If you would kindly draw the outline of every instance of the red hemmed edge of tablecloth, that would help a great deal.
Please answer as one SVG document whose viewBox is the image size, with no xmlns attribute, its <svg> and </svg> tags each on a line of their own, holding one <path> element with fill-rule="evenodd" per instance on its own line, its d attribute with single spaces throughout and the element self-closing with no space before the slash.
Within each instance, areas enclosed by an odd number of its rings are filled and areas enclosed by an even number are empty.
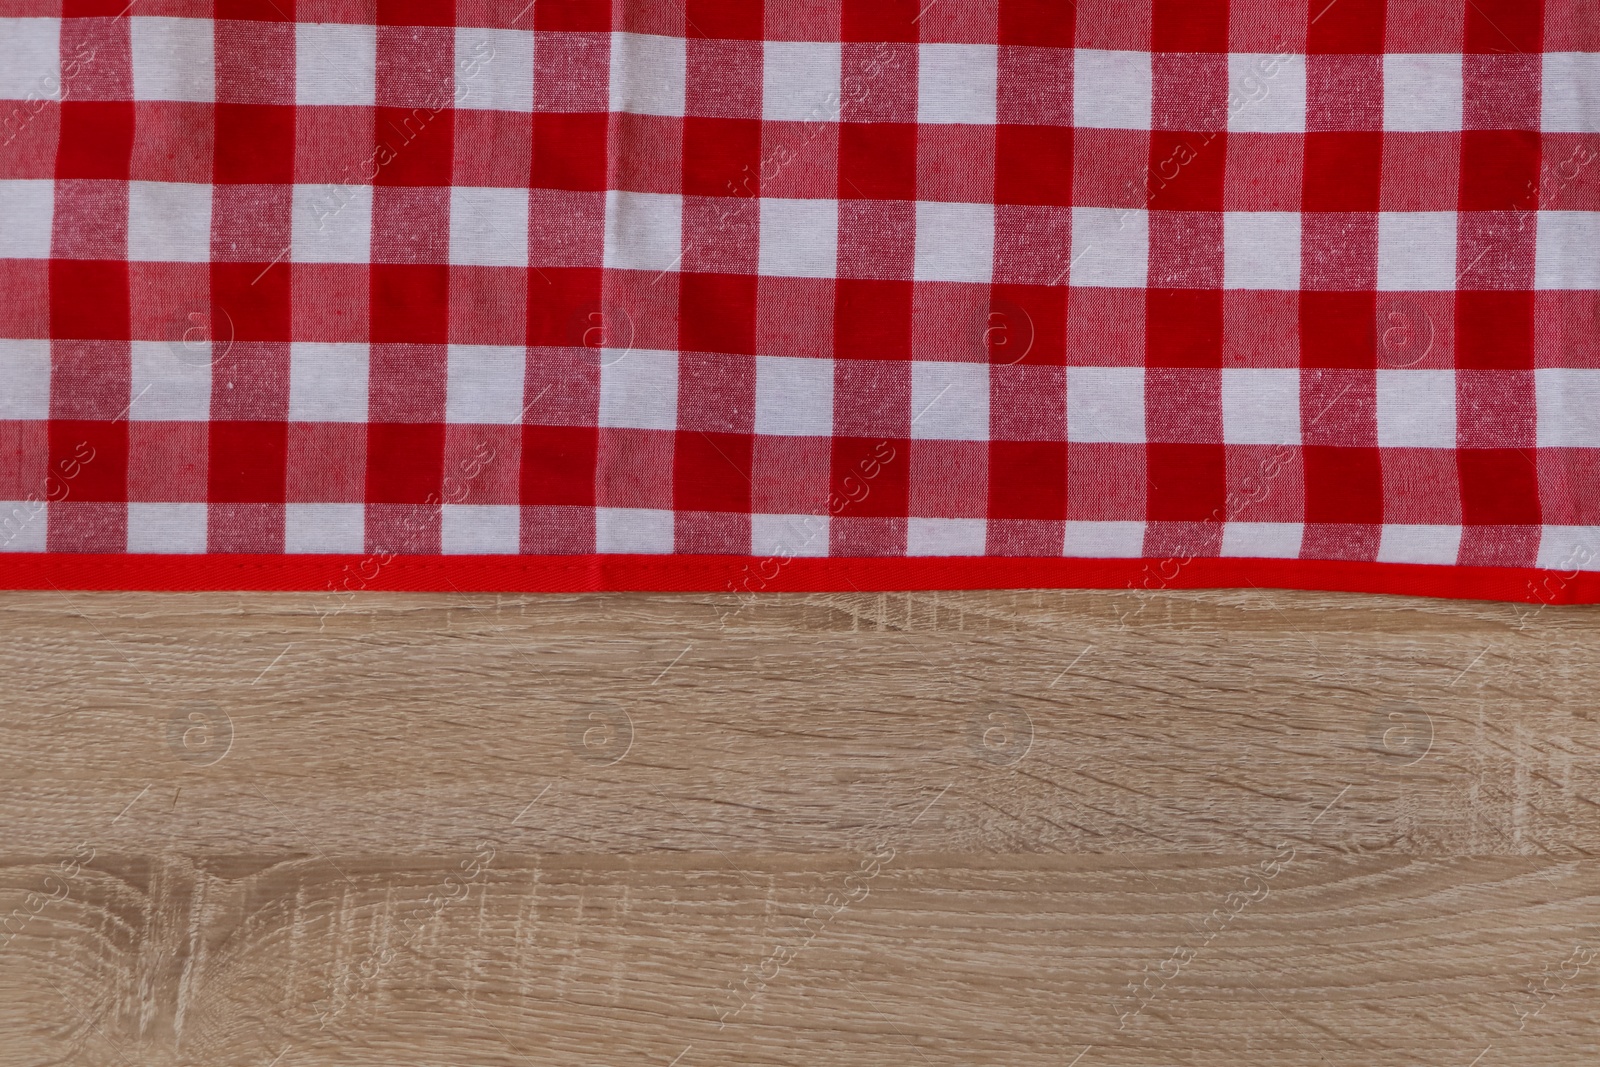
<svg viewBox="0 0 1600 1067">
<path fill-rule="evenodd" d="M 984 557 L 932 558 L 801 558 L 682 555 L 494 556 L 389 555 L 179 555 L 0 553 L 0 587 L 11 589 L 190 591 L 310 591 L 339 593 L 363 591 L 552 592 L 635 591 L 749 593 L 1054 588 L 1066 589 L 1139 590 L 1263 587 L 1556 604 L 1600 603 L 1600 571 L 1562 572 L 1537 569 L 1278 559 L 1108 559 Z"/>
</svg>

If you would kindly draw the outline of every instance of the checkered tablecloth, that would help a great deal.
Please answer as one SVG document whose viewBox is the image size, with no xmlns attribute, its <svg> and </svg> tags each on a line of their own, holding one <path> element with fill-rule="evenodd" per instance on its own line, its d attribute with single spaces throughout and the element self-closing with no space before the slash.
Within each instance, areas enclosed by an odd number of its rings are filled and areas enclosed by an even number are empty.
<svg viewBox="0 0 1600 1067">
<path fill-rule="evenodd" d="M 741 558 L 764 574 L 807 559 L 1132 560 L 1156 575 L 1220 557 L 1244 580 L 1271 560 L 1600 571 L 1600 7 L 1582 0 L 474 0 L 0 0 L 0 550 L 35 557 L 238 556 L 261 568 L 298 557 Z"/>
</svg>

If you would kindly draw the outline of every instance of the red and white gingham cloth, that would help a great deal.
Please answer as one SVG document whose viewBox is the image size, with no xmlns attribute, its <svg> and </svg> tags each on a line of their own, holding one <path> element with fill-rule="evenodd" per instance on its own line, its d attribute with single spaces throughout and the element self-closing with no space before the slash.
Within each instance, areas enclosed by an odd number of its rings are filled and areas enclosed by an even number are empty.
<svg viewBox="0 0 1600 1067">
<path fill-rule="evenodd" d="M 977 557 L 1301 560 L 1600 571 L 1600 7 L 1579 0 L 533 0 L 0 0 L 0 546 L 6 553 L 489 556 Z"/>
</svg>

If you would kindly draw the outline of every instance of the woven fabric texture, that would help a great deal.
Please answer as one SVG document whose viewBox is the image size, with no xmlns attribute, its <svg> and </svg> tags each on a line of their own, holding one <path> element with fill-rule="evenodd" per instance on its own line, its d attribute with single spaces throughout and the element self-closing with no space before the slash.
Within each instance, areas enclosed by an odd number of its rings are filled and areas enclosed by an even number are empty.
<svg viewBox="0 0 1600 1067">
<path fill-rule="evenodd" d="M 0 552 L 79 553 L 1124 557 L 1234 557 L 1600 570 L 1600 11 L 1591 0 L 540 0 L 134 0 L 4 0 L 0 5 Z"/>
</svg>

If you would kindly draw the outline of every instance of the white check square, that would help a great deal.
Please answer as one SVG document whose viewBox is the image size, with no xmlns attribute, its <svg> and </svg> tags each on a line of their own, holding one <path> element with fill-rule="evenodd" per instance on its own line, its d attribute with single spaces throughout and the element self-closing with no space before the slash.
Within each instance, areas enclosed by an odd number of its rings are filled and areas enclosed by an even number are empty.
<svg viewBox="0 0 1600 1067">
<path fill-rule="evenodd" d="M 1148 280 L 1149 217 L 1148 211 L 1081 207 L 1072 208 L 1071 244 L 1072 256 L 1068 273 L 1071 286 L 1086 287 L 1143 288 Z"/>
<path fill-rule="evenodd" d="M 1546 52 L 1542 64 L 1543 88 L 1541 96 L 1542 128 L 1544 133 L 1600 133 L 1600 52 Z M 1588 147 L 1592 157 L 1595 150 L 1593 146 Z"/>
<path fill-rule="evenodd" d="M 1535 274 L 1534 288 L 1544 290 L 1600 290 L 1600 211 L 1540 211 L 1537 218 Z"/>
<path fill-rule="evenodd" d="M 376 67 L 376 28 L 371 25 L 336 23 L 296 23 L 296 103 L 303 105 L 370 106 L 375 102 Z"/>
<path fill-rule="evenodd" d="M 1224 442 L 1228 444 L 1297 445 L 1301 442 L 1300 412 L 1300 373 L 1298 369 L 1262 368 L 1226 368 L 1221 371 L 1221 391 Z"/>
<path fill-rule="evenodd" d="M 986 548 L 987 521 L 983 519 L 959 518 L 930 518 L 910 517 L 907 523 L 907 554 L 911 556 L 960 557 L 983 556 Z"/>
<path fill-rule="evenodd" d="M 206 503 L 150 503 L 132 502 L 127 505 L 127 549 L 128 553 L 191 554 L 205 553 L 207 546 L 208 509 Z"/>
<path fill-rule="evenodd" d="M 681 118 L 685 113 L 686 43 L 685 38 L 621 32 L 612 33 L 610 61 L 610 111 Z"/>
<path fill-rule="evenodd" d="M 50 254 L 54 199 L 54 181 L 47 179 L 0 179 L 0 258 L 37 259 L 48 258 Z"/>
<path fill-rule="evenodd" d="M 910 429 L 912 439 L 987 441 L 990 436 L 989 401 L 990 394 L 989 365 L 985 363 L 914 361 L 911 366 L 912 418 Z"/>
<path fill-rule="evenodd" d="M 441 509 L 441 549 L 444 554 L 494 555 L 498 554 L 515 555 L 520 549 L 520 508 L 514 505 L 476 505 L 444 504 Z"/>
<path fill-rule="evenodd" d="M 210 364 L 202 360 L 179 359 L 180 353 L 187 354 L 180 343 L 135 341 L 131 343 L 131 401 L 128 417 L 134 421 L 204 421 L 209 418 L 212 381 Z"/>
<path fill-rule="evenodd" d="M 825 514 L 757 514 L 751 516 L 751 550 L 755 556 L 782 559 L 798 557 L 824 557 L 828 554 L 829 540 L 829 516 Z"/>
<path fill-rule="evenodd" d="M 1067 367 L 1067 425 L 1069 442 L 1100 443 L 1144 443 L 1146 439 L 1145 404 L 1145 371 L 1139 367 Z"/>
<path fill-rule="evenodd" d="M 1391 53 L 1383 56 L 1384 80 L 1384 130 L 1404 132 L 1459 132 L 1463 125 L 1463 60 L 1460 54 Z"/>
<path fill-rule="evenodd" d="M 48 418 L 51 374 L 50 341 L 45 339 L 20 339 L 0 338 L 0 420 L 43 420 Z"/>
<path fill-rule="evenodd" d="M 0 552 L 44 552 L 48 546 L 48 503 L 45 490 L 41 489 L 32 494 L 32 499 L 14 500 L 0 500 Z"/>
<path fill-rule="evenodd" d="M 983 44 L 919 44 L 918 97 L 918 122 L 925 124 L 953 124 L 994 125 L 996 116 L 998 46 Z"/>
<path fill-rule="evenodd" d="M 1376 372 L 1377 434 L 1379 448 L 1406 447 L 1452 449 L 1457 448 L 1456 379 L 1454 370 L 1381 369 Z"/>
<path fill-rule="evenodd" d="M 451 190 L 450 225 L 450 260 L 452 264 L 477 266 L 524 267 L 528 264 L 529 234 L 529 195 L 527 189 L 453 186 Z"/>
<path fill-rule="evenodd" d="M 361 343 L 293 342 L 290 349 L 289 417 L 291 421 L 324 422 L 363 422 L 367 420 L 368 403 L 369 347 Z"/>
<path fill-rule="evenodd" d="M 1556 571 L 1566 575 L 1581 571 L 1600 571 L 1600 526 L 1546 525 L 1543 529 L 1536 564 L 1539 568 Z"/>
<path fill-rule="evenodd" d="M 1303 540 L 1303 523 L 1229 522 L 1223 525 L 1223 536 L 1220 554 L 1225 557 L 1248 558 L 1298 558 Z"/>
<path fill-rule="evenodd" d="M 361 503 L 289 503 L 285 509 L 285 552 L 293 554 L 354 554 L 365 551 L 365 509 Z"/>
<path fill-rule="evenodd" d="M 1074 122 L 1077 127 L 1146 130 L 1152 127 L 1152 60 L 1149 52 L 1078 49 L 1073 54 L 1074 101 Z"/>
<path fill-rule="evenodd" d="M 527 350 L 519 346 L 464 345 L 452 344 L 447 349 L 447 381 L 446 422 L 468 424 L 520 424 L 522 414 Z"/>
<path fill-rule="evenodd" d="M 1305 131 L 1307 92 L 1305 57 L 1297 55 L 1235 53 L 1229 55 L 1229 103 L 1228 130 L 1238 132 L 1293 133 Z"/>
<path fill-rule="evenodd" d="M 295 262 L 324 263 L 370 263 L 372 250 L 372 194 L 370 186 L 334 184 L 315 185 L 297 184 L 292 189 L 291 259 Z"/>
<path fill-rule="evenodd" d="M 599 507 L 595 509 L 596 547 L 600 553 L 635 554 L 670 554 L 674 547 L 674 514 L 671 510 Z"/>
<path fill-rule="evenodd" d="M 1377 561 L 1385 563 L 1452 565 L 1457 564 L 1463 527 L 1457 525 L 1431 525 L 1385 524 L 1382 528 Z"/>
<path fill-rule="evenodd" d="M 1600 370 L 1569 368 L 1539 368 L 1534 371 L 1537 412 L 1537 443 L 1540 448 L 1579 448 L 1600 449 Z"/>
<path fill-rule="evenodd" d="M 836 42 L 810 42 L 766 41 L 763 46 L 763 118 L 769 121 L 830 122 L 838 120 L 841 108 L 841 45 Z"/>
<path fill-rule="evenodd" d="M 919 281 L 940 281 L 989 283 L 993 276 L 994 244 L 994 206 L 987 204 L 931 202 L 921 201 L 916 204 L 916 246 L 914 256 L 914 278 Z"/>
<path fill-rule="evenodd" d="M 128 259 L 139 261 L 208 262 L 211 252 L 211 224 L 212 186 L 199 184 L 133 181 L 128 184 Z"/>
<path fill-rule="evenodd" d="M 0 18 L 0 41 L 4 41 L 4 62 L 0 62 L 0 100 L 15 101 L 61 99 L 60 19 L 55 17 L 28 17 L 24 18 Z"/>
<path fill-rule="evenodd" d="M 760 202 L 760 228 L 759 271 L 762 275 L 822 278 L 831 278 L 837 275 L 838 203 L 830 199 L 797 199 L 763 198 Z"/>
<path fill-rule="evenodd" d="M 1380 212 L 1378 216 L 1378 259 L 1377 288 L 1381 291 L 1447 291 L 1456 288 L 1457 240 L 1457 213 L 1452 211 L 1434 212 Z"/>
<path fill-rule="evenodd" d="M 1144 553 L 1145 523 L 1138 521 L 1069 521 L 1064 524 L 1063 552 L 1065 556 L 1079 558 L 1140 558 Z"/>
<path fill-rule="evenodd" d="M 613 361 L 602 363 L 598 417 L 600 427 L 671 430 L 677 427 L 678 390 L 678 355 L 675 351 L 632 349 Z"/>
<path fill-rule="evenodd" d="M 676 268 L 682 262 L 682 197 L 676 194 L 641 193 L 612 190 L 606 193 L 606 213 L 604 247 L 604 265 L 608 268 L 663 272 Z"/>
<path fill-rule="evenodd" d="M 533 79 L 534 35 L 531 30 L 473 28 L 459 27 L 456 31 L 456 107 L 529 113 L 533 110 Z"/>
<path fill-rule="evenodd" d="M 129 18 L 134 99 L 211 103 L 214 99 L 214 24 L 210 19 L 134 16 Z"/>
<path fill-rule="evenodd" d="M 833 432 L 834 365 L 829 359 L 772 356 L 756 356 L 756 392 L 754 427 L 755 433 L 764 435 L 827 437 Z"/>
<path fill-rule="evenodd" d="M 1248 290 L 1297 290 L 1300 285 L 1301 257 L 1301 217 L 1296 212 L 1225 212 L 1224 217 L 1224 288 Z"/>
</svg>

